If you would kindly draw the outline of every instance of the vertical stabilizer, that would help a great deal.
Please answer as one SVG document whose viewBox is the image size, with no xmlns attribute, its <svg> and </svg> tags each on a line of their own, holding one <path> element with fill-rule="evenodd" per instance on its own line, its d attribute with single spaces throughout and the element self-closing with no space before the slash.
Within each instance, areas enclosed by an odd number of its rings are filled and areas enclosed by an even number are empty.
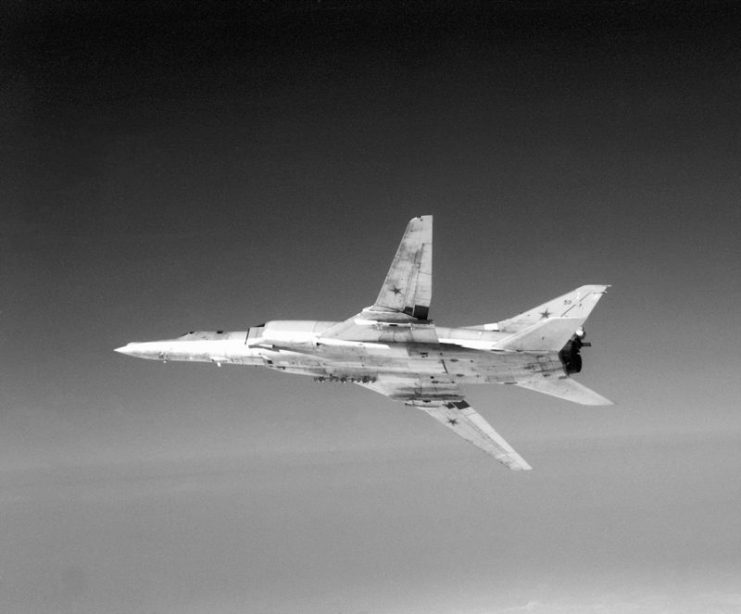
<svg viewBox="0 0 741 614">
<path fill-rule="evenodd" d="M 484 325 L 484 329 L 495 330 L 512 334 L 497 344 L 497 349 L 524 351 L 559 351 L 582 325 L 605 293 L 609 285 L 585 285 L 571 292 L 556 298 L 512 318 L 490 325 Z"/>
<path fill-rule="evenodd" d="M 509 332 L 517 332 L 549 318 L 565 318 L 586 320 L 591 312 L 610 286 L 593 284 L 582 286 L 568 293 L 558 297 L 511 318 L 492 324 L 484 325 L 484 328 Z"/>
</svg>

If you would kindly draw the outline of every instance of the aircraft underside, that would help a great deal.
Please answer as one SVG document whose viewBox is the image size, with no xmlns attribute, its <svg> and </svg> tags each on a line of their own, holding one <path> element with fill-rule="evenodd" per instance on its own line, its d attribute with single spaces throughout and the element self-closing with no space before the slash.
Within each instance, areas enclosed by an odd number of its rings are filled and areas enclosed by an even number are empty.
<svg viewBox="0 0 741 614">
<path fill-rule="evenodd" d="M 515 352 L 484 352 L 469 350 L 458 350 L 443 346 L 421 346 L 409 351 L 409 355 L 396 357 L 368 355 L 360 359 L 354 356 L 342 357 L 338 356 L 326 357 L 319 355 L 309 355 L 288 351 L 265 351 L 263 355 L 264 366 L 284 372 L 312 376 L 318 381 L 366 383 L 376 381 L 380 377 L 396 375 L 417 378 L 422 382 L 426 380 L 432 383 L 445 382 L 461 384 L 485 384 L 489 383 L 514 384 L 519 380 L 538 374 L 544 377 L 566 376 L 557 352 L 539 354 Z M 238 359 L 229 362 L 239 363 Z"/>
<path fill-rule="evenodd" d="M 422 411 L 513 470 L 530 470 L 530 465 L 466 402 L 460 384 L 509 384 L 584 405 L 608 405 L 612 402 L 570 377 L 582 369 L 581 347 L 586 346 L 582 325 L 609 286 L 598 284 L 585 285 L 509 319 L 481 325 L 455 328 L 435 327 L 428 318 L 432 292 L 432 216 L 423 216 L 410 220 L 375 303 L 345 321 L 274 320 L 245 331 L 228 332 L 220 331 L 191 332 L 176 339 L 129 344 L 116 350 L 122 353 L 152 360 L 262 366 L 279 371 L 310 376 L 318 382 L 354 383 Z"/>
</svg>

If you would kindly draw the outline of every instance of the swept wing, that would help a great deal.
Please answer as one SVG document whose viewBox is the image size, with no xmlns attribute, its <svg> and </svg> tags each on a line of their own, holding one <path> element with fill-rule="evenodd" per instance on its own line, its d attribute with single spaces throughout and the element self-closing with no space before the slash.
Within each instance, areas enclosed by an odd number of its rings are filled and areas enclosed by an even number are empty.
<svg viewBox="0 0 741 614">
<path fill-rule="evenodd" d="M 381 311 L 389 310 L 403 313 L 420 320 L 427 320 L 432 294 L 432 215 L 412 218 L 409 222 L 375 303 L 371 309 Z"/>
<path fill-rule="evenodd" d="M 408 224 L 375 303 L 358 314 L 333 326 L 322 333 L 320 340 L 325 339 L 402 343 L 407 342 L 434 343 L 438 341 L 434 326 L 429 323 L 428 318 L 432 292 L 432 215 L 412 218 Z"/>
<path fill-rule="evenodd" d="M 421 409 L 460 436 L 492 456 L 499 462 L 513 470 L 531 470 L 530 466 L 490 424 L 465 400 L 458 386 L 452 382 L 428 383 L 419 379 L 389 376 L 380 378 L 375 383 L 358 384 L 362 386 L 401 402 Z"/>
</svg>

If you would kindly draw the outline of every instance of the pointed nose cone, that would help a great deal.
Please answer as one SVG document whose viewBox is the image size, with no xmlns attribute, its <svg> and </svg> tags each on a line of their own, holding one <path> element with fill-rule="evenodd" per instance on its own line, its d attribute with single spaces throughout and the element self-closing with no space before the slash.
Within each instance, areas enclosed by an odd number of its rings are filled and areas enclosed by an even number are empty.
<svg viewBox="0 0 741 614">
<path fill-rule="evenodd" d="M 143 358 L 153 358 L 152 354 L 153 354 L 152 348 L 148 347 L 153 344 L 141 343 L 136 343 L 132 342 L 124 346 L 115 349 L 114 351 L 129 356 Z"/>
<path fill-rule="evenodd" d="M 166 360 L 169 349 L 170 342 L 164 341 L 156 341 L 152 342 L 131 342 L 124 346 L 115 349 L 114 351 L 125 355 L 144 359 L 155 360 Z"/>
</svg>

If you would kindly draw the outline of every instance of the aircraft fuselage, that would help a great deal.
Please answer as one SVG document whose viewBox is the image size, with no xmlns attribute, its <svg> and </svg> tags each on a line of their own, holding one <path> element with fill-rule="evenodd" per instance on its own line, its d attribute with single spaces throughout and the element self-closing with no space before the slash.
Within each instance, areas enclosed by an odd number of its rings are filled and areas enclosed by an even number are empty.
<svg viewBox="0 0 741 614">
<path fill-rule="evenodd" d="M 311 376 L 318 381 L 332 381 L 365 383 L 376 381 L 379 375 L 415 376 L 435 382 L 441 380 L 464 384 L 491 383 L 516 383 L 519 378 L 536 375 L 565 375 L 564 366 L 557 352 L 549 351 L 542 352 L 498 351 L 465 346 L 491 345 L 502 333 L 477 329 L 433 327 L 440 343 L 396 342 L 373 342 L 320 339 L 321 332 L 337 323 L 317 321 L 279 321 L 241 331 L 206 331 L 192 332 L 175 339 L 128 344 L 116 351 L 141 358 L 163 361 L 208 362 L 220 366 L 224 364 L 262 366 L 283 372 Z"/>
<path fill-rule="evenodd" d="M 610 401 L 569 376 L 582 370 L 581 348 L 585 345 L 583 323 L 609 286 L 589 283 L 510 318 L 474 326 L 454 328 L 436 327 L 429 318 L 432 289 L 432 215 L 410 219 L 375 302 L 348 319 L 338 322 L 307 320 L 275 320 L 239 332 L 216 331 L 192 332 L 175 339 L 129 344 L 116 350 L 121 353 L 152 360 L 263 366 L 281 372 L 310 376 L 321 382 L 352 382 L 403 404 L 419 409 L 513 470 L 527 470 L 531 467 L 465 398 L 460 384 L 510 384 L 582 405 L 610 405 Z"/>
</svg>

